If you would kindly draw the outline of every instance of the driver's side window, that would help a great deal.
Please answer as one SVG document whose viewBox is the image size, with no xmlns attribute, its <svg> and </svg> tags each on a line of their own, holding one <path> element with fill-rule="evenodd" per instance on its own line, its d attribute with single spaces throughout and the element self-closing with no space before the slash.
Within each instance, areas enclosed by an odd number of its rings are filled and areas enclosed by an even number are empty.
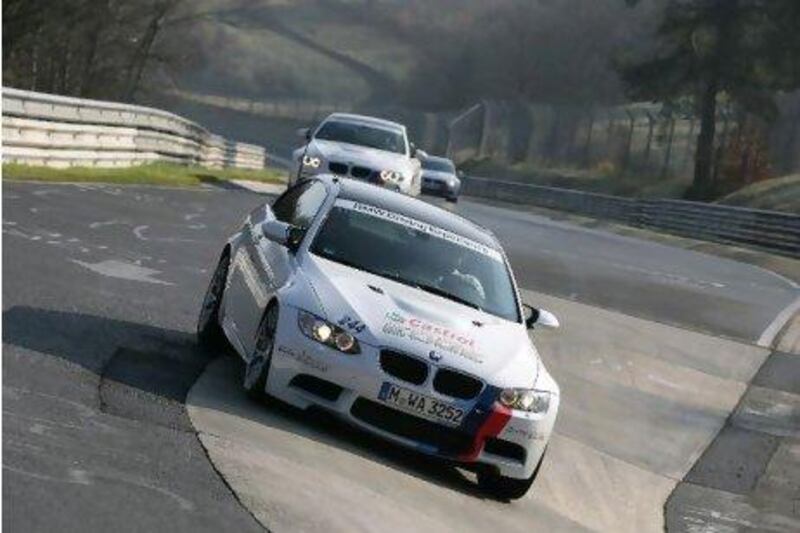
<svg viewBox="0 0 800 533">
<path fill-rule="evenodd" d="M 325 200 L 327 193 L 324 184 L 318 181 L 306 181 L 290 189 L 275 201 L 272 207 L 273 212 L 277 220 L 305 229 L 308 228 Z"/>
</svg>

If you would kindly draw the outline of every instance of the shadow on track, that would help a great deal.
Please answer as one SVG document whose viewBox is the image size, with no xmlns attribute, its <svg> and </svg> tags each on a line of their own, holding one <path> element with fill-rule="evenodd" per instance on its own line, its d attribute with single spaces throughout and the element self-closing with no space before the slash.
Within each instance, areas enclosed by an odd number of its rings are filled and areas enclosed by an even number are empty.
<svg viewBox="0 0 800 533">
<path fill-rule="evenodd" d="M 24 306 L 15 306 L 3 312 L 3 343 L 59 358 L 87 369 L 100 377 L 100 409 L 110 414 L 161 425 L 181 431 L 193 431 L 185 407 L 186 396 L 207 365 L 222 353 L 213 353 L 196 344 L 195 334 L 143 324 L 81 313 L 48 310 Z M 274 400 L 260 406 L 246 399 L 241 388 L 243 364 L 229 349 L 222 352 L 233 359 L 225 376 L 226 400 L 198 406 L 217 410 L 283 432 L 289 432 L 327 446 L 334 446 L 369 461 L 373 461 L 443 487 L 480 498 L 486 497 L 469 476 L 454 466 L 380 439 L 349 425 L 322 411 L 302 411 Z"/>
</svg>

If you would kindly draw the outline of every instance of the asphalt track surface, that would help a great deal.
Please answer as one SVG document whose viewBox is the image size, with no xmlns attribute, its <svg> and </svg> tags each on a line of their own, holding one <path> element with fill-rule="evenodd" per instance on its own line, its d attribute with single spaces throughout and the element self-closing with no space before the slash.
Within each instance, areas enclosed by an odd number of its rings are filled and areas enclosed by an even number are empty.
<svg viewBox="0 0 800 533">
<path fill-rule="evenodd" d="M 460 475 L 419 458 L 410 460 L 365 438 L 294 413 L 243 403 L 236 385 L 238 368 L 231 359 L 211 361 L 218 355 L 197 349 L 192 333 L 202 293 L 222 243 L 248 210 L 265 200 L 262 196 L 236 190 L 3 183 L 3 356 L 4 360 L 3 525 L 14 531 L 187 530 L 261 530 L 259 522 L 292 528 L 293 509 L 270 508 L 276 495 L 263 494 L 264 486 L 248 486 L 249 475 L 263 467 L 264 449 L 282 435 L 284 454 L 296 450 L 313 463 L 328 454 L 340 455 L 352 474 L 348 481 L 356 495 L 375 480 L 366 474 L 378 469 L 387 492 L 369 492 L 378 519 L 395 520 L 398 516 L 379 512 L 393 502 L 451 510 L 446 516 L 427 516 L 431 527 L 457 527 L 472 514 L 457 512 L 463 508 L 502 520 L 509 529 L 604 529 L 625 522 L 624 530 L 652 529 L 661 517 L 662 501 L 715 435 L 768 352 L 753 345 L 768 342 L 774 323 L 798 298 L 797 284 L 758 267 L 472 202 L 460 202 L 458 210 L 495 231 L 505 245 L 527 298 L 559 313 L 565 328 L 557 335 L 541 336 L 540 348 L 564 389 L 565 399 L 543 481 L 536 484 L 530 500 L 509 505 L 481 498 Z M 313 530 L 328 507 L 308 499 L 299 502 Z M 215 432 L 213 425 L 245 435 L 237 440 Z M 280 479 L 297 482 L 301 472 L 288 468 Z M 589 499 L 585 494 L 602 486 L 607 494 Z M 647 437 L 661 425 L 674 431 Z M 207 428 L 195 428 L 198 414 Z M 348 497 L 338 503 L 359 505 Z M 665 434 L 675 445 L 663 445 Z"/>
</svg>

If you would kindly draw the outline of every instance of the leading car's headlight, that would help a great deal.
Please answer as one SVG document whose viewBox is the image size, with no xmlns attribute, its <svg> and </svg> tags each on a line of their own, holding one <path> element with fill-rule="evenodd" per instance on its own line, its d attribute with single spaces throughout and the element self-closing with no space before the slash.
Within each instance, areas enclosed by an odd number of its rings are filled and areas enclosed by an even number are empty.
<svg viewBox="0 0 800 533">
<path fill-rule="evenodd" d="M 384 170 L 380 172 L 380 176 L 381 180 L 386 181 L 391 181 L 402 182 L 404 178 L 403 174 L 401 172 L 392 170 Z"/>
<path fill-rule="evenodd" d="M 307 155 L 304 155 L 302 161 L 304 167 L 310 167 L 315 169 L 320 167 L 321 163 L 321 159 L 320 158 Z"/>
<path fill-rule="evenodd" d="M 310 313 L 302 310 L 298 312 L 298 326 L 301 332 L 309 338 L 346 354 L 356 354 L 360 353 L 360 347 L 358 341 L 350 333 L 335 325 Z"/>
<path fill-rule="evenodd" d="M 536 413 L 543 413 L 548 411 L 550 403 L 551 392 L 529 389 L 509 388 L 511 389 L 505 389 L 501 392 L 499 400 L 505 406 L 514 409 Z"/>
</svg>

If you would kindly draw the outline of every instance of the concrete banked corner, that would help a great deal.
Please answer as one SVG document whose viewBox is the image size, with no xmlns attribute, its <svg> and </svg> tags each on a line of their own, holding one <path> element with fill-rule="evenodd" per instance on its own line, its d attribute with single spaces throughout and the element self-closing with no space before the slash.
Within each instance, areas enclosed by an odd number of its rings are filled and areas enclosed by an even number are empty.
<svg viewBox="0 0 800 533">
<path fill-rule="evenodd" d="M 562 408 L 540 477 L 527 497 L 510 505 L 489 500 L 474 489 L 468 475 L 360 436 L 356 432 L 316 422 L 303 414 L 248 402 L 240 391 L 240 366 L 230 358 L 215 361 L 192 388 L 187 401 L 190 418 L 213 463 L 240 499 L 262 524 L 274 531 L 541 531 L 582 530 L 631 532 L 664 531 L 664 502 L 721 429 L 769 352 L 762 348 L 661 324 L 525 290 L 525 300 L 539 303 L 562 317 L 562 328 L 555 332 L 536 332 L 537 344 L 547 364 L 562 387 Z"/>
</svg>

